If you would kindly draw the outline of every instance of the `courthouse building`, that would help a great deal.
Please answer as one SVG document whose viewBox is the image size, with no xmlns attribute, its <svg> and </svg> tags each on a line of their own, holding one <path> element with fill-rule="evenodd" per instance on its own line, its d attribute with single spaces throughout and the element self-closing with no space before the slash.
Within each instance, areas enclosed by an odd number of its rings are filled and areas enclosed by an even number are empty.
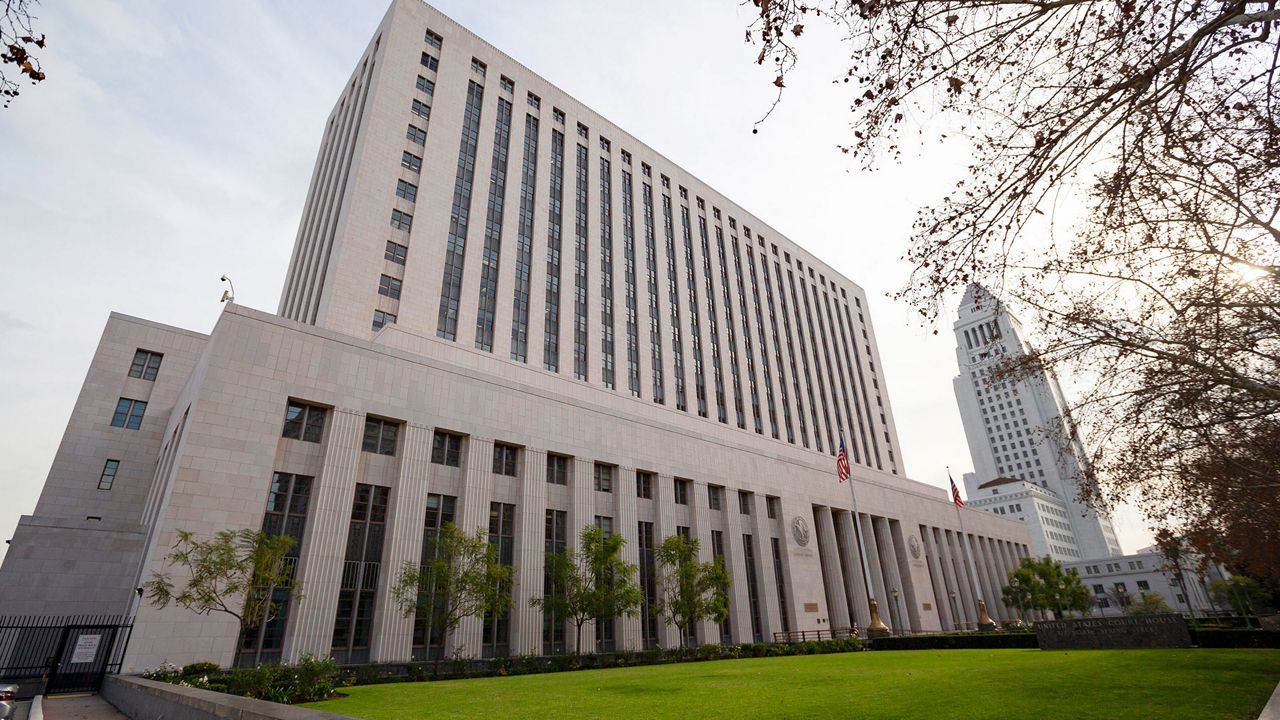
<svg viewBox="0 0 1280 720">
<path fill-rule="evenodd" d="M 654 547 L 681 532 L 700 539 L 704 558 L 722 557 L 733 577 L 729 619 L 695 628 L 698 642 L 769 640 L 777 632 L 868 625 L 867 577 L 886 623 L 903 633 L 973 625 L 980 597 L 997 620 L 1009 616 L 998 600 L 1005 574 L 1030 552 L 1023 524 L 988 513 L 955 509 L 942 490 L 907 478 L 865 294 L 856 284 L 639 141 L 420 0 L 394 0 L 328 117 L 277 315 L 229 304 L 209 335 L 115 314 L 109 319 L 34 514 L 22 517 L 0 574 L 0 614 L 137 613 L 125 670 L 169 662 L 331 655 L 345 662 L 402 661 L 457 647 L 484 656 L 564 651 L 567 634 L 528 602 L 544 593 L 544 553 L 575 547 L 580 528 L 594 523 L 626 538 L 625 558 L 639 565 L 647 601 L 639 616 L 596 623 L 584 633 L 601 650 L 675 645 L 677 633 L 654 616 Z M 226 528 L 259 528 L 299 539 L 293 560 L 305 594 L 259 635 L 241 639 L 233 617 L 150 606 L 134 591 L 163 564 L 178 529 L 206 538 Z M 453 637 L 443 638 L 397 608 L 389 591 L 401 567 L 421 560 L 425 540 L 450 520 L 469 533 L 484 528 L 516 573 L 512 608 L 504 618 L 468 618 Z M 837 482 L 835 455 L 843 437 L 852 467 L 851 481 Z"/>
</svg>

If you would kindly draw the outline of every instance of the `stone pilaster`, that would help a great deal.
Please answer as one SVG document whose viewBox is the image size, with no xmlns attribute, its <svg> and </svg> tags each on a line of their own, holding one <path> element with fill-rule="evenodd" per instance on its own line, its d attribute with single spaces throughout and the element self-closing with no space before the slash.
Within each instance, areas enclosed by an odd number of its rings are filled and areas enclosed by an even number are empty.
<svg viewBox="0 0 1280 720">
<path fill-rule="evenodd" d="M 870 625 L 870 616 L 865 576 L 861 563 L 861 551 L 851 513 L 843 510 L 837 510 L 832 512 L 836 527 L 844 572 L 844 578 L 847 596 L 852 599 L 854 622 L 858 627 L 865 629 Z"/>
<path fill-rule="evenodd" d="M 386 541 L 375 605 L 376 611 L 373 624 L 371 658 L 373 662 L 405 662 L 411 659 L 413 614 L 406 615 L 394 602 L 392 591 L 403 567 L 408 564 L 416 567 L 420 563 L 427 484 L 427 471 L 431 440 L 431 429 L 421 425 L 409 423 L 403 427 L 398 477 L 390 492 L 390 505 L 385 537 Z"/>
<path fill-rule="evenodd" d="M 457 525 L 462 532 L 468 535 L 474 535 L 481 530 L 487 530 L 490 505 L 493 495 L 492 463 L 493 459 L 493 439 L 472 436 L 467 439 L 463 484 L 457 510 Z M 460 655 L 466 657 L 479 657 L 481 652 L 483 629 L 483 617 L 477 615 L 463 618 L 445 645 L 448 655 Z M 462 322 L 464 318 L 460 317 L 458 337 L 462 337 Z M 468 324 L 474 333 L 474 322 Z"/>
<path fill-rule="evenodd" d="M 842 627 L 849 625 L 849 613 L 844 578 L 840 563 L 831 508 L 824 506 L 814 508 L 816 532 L 818 541 L 824 583 L 828 605 L 828 627 Z"/>
<path fill-rule="evenodd" d="M 613 496 L 616 502 L 615 533 L 619 534 L 627 541 L 622 550 L 622 560 L 639 567 L 638 521 L 636 480 L 636 469 L 627 467 L 617 468 L 617 475 L 614 479 Z M 635 615 L 618 618 L 616 625 L 616 645 L 619 650 L 642 650 L 640 619 L 638 607 Z M 620 374 L 625 375 L 625 361 L 621 366 Z M 638 571 L 635 580 L 639 581 Z"/>
<path fill-rule="evenodd" d="M 543 594 L 545 560 L 546 490 L 546 451 L 528 449 L 523 452 L 523 462 L 517 520 L 515 555 L 516 570 L 511 611 L 511 651 L 513 655 L 541 654 L 543 611 L 530 605 L 531 600 Z"/>
</svg>

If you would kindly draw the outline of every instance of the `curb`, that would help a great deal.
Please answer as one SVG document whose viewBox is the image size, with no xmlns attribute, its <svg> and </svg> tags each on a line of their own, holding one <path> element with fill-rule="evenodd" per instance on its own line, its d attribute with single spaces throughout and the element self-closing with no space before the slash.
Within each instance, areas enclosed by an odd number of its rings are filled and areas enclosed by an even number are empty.
<svg viewBox="0 0 1280 720">
<path fill-rule="evenodd" d="M 1280 720 L 1280 683 L 1273 692 L 1268 702 L 1262 710 L 1257 720 Z"/>
<path fill-rule="evenodd" d="M 28 712 L 28 720 L 43 720 L 43 709 L 42 705 L 43 699 L 43 695 L 37 695 L 33 697 L 31 705 Z"/>
</svg>

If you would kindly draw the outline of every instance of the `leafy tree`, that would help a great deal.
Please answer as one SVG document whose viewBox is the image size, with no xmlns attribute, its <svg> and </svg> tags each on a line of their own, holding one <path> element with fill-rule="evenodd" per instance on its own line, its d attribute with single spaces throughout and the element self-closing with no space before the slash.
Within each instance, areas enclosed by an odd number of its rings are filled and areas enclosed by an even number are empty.
<svg viewBox="0 0 1280 720">
<path fill-rule="evenodd" d="M 967 143 L 974 157 L 951 193 L 920 211 L 906 256 L 914 269 L 901 294 L 932 320 L 956 292 L 977 281 L 993 288 L 996 299 L 1038 319 L 1035 349 L 1022 358 L 1011 355 L 996 376 L 1062 369 L 1085 375 L 1065 433 L 1099 450 L 1081 479 L 1081 492 L 1100 507 L 1134 496 L 1153 525 L 1175 529 L 1221 563 L 1239 559 L 1259 580 L 1280 582 L 1280 394 L 1280 29 L 1280 7 L 1273 2 L 1242 0 L 1203 3 L 1096 0 L 945 2 L 918 0 L 753 0 L 760 12 L 747 35 L 760 46 L 759 62 L 773 61 L 780 94 L 798 58 L 806 23 L 833 23 L 846 34 L 850 61 L 835 70 L 850 89 L 853 136 L 843 149 L 871 167 L 900 153 L 903 132 L 913 147 L 918 132 Z M 1080 220 L 1053 227 L 1057 208 Z"/>
<path fill-rule="evenodd" d="M 1256 614 L 1257 609 L 1269 603 L 1269 593 L 1253 578 L 1235 574 L 1231 578 L 1212 581 L 1209 586 L 1210 596 L 1216 606 L 1231 608 L 1236 615 L 1251 615 Z"/>
<path fill-rule="evenodd" d="M 1060 562 L 1046 556 L 1038 560 L 1027 558 L 1022 559 L 1020 566 L 1009 573 L 1009 582 L 1002 590 L 1003 602 L 1008 606 L 1021 608 L 1024 612 L 1034 610 L 1052 611 L 1060 620 L 1068 610 L 1080 613 L 1087 612 L 1090 606 L 1090 593 L 1074 570 L 1065 570 Z"/>
<path fill-rule="evenodd" d="M 435 538 L 435 553 L 418 564 L 408 561 L 404 563 L 392 588 L 392 597 L 404 615 L 411 618 L 418 614 L 428 616 L 430 627 L 442 629 L 444 637 L 450 636 L 464 618 L 492 613 L 499 616 L 510 607 L 514 575 L 513 567 L 499 562 L 496 547 L 490 543 L 484 530 L 479 528 L 473 536 L 465 533 L 453 523 L 446 523 Z M 467 651 L 464 647 L 456 646 L 453 654 L 460 658 Z"/>
<path fill-rule="evenodd" d="M 174 544 L 164 560 L 167 565 L 183 568 L 184 584 L 176 584 L 171 574 L 155 572 L 143 586 L 147 599 L 159 609 L 173 604 L 201 615 L 219 612 L 236 618 L 243 631 L 256 628 L 275 618 L 288 599 L 302 599 L 302 587 L 295 581 L 293 565 L 285 560 L 297 541 L 286 535 L 271 535 L 250 529 L 220 530 L 211 540 L 197 540 L 192 532 L 177 530 Z"/>
<path fill-rule="evenodd" d="M 546 559 L 551 588 L 550 595 L 530 599 L 532 606 L 541 608 L 556 618 L 565 618 L 575 625 L 575 654 L 581 654 L 582 627 L 590 620 L 600 621 L 637 614 L 644 597 L 636 579 L 639 567 L 622 560 L 621 550 L 626 540 L 619 535 L 607 535 L 598 526 L 588 525 L 582 529 L 580 536 L 580 550 L 563 553 L 548 553 Z"/>
<path fill-rule="evenodd" d="M 41 34 L 37 37 L 33 28 L 35 18 L 30 14 L 36 0 L 0 0 L 0 95 L 4 100 L 4 106 L 8 107 L 13 98 L 20 94 L 19 82 L 24 75 L 34 84 L 44 80 L 46 76 L 36 55 L 39 50 L 44 50 L 46 43 L 45 35 Z"/>
<path fill-rule="evenodd" d="M 665 539 L 655 552 L 655 560 L 660 568 L 658 608 L 666 622 L 677 626 L 683 644 L 688 643 L 688 629 L 700 621 L 710 620 L 720 624 L 728 615 L 728 592 L 732 581 L 722 561 L 698 562 L 699 540 L 673 535 Z"/>
<path fill-rule="evenodd" d="M 1128 615 L 1142 615 L 1171 613 L 1175 612 L 1158 593 L 1150 592 L 1143 592 L 1137 600 L 1132 600 L 1125 611 Z"/>
</svg>

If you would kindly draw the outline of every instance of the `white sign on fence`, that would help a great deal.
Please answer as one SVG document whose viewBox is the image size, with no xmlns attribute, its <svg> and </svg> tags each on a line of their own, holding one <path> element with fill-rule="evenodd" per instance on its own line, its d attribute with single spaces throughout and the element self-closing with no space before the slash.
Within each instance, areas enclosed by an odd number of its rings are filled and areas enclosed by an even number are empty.
<svg viewBox="0 0 1280 720">
<path fill-rule="evenodd" d="M 91 663 L 95 660 L 102 636 L 103 635 L 80 635 L 77 639 L 70 662 L 72 664 Z"/>
</svg>

